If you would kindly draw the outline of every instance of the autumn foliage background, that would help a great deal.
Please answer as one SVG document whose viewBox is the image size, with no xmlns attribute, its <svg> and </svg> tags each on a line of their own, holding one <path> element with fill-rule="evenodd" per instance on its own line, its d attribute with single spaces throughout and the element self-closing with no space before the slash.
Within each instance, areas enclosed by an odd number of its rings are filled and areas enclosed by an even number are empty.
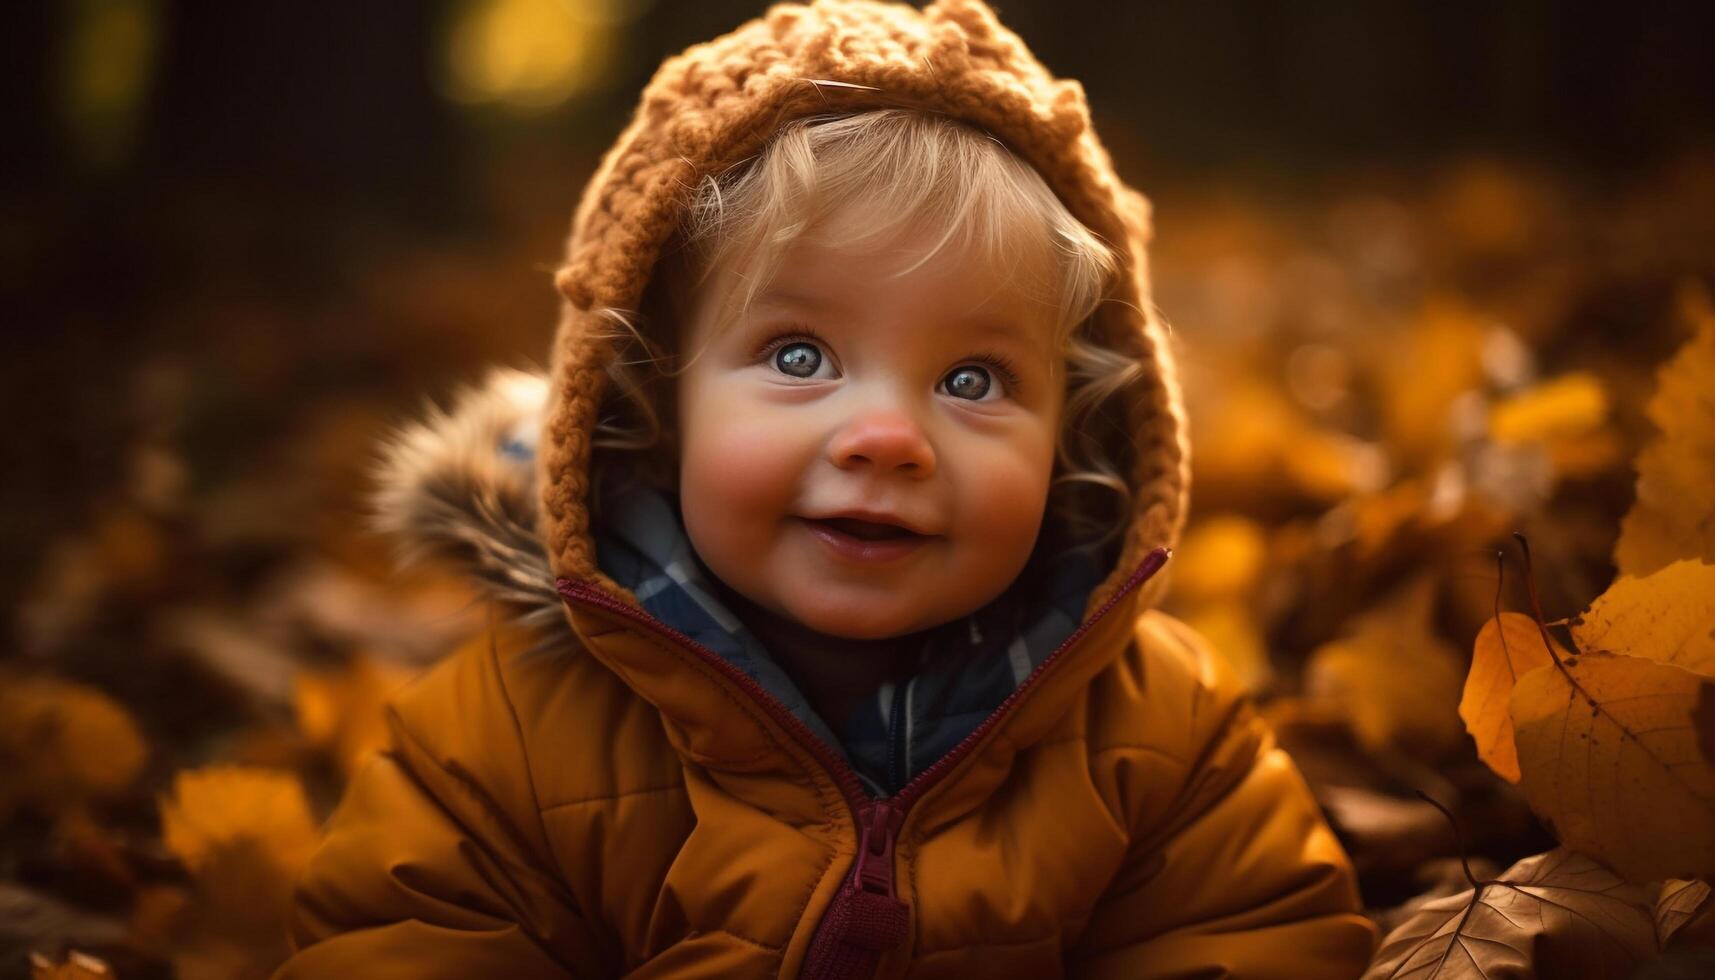
<svg viewBox="0 0 1715 980">
<path fill-rule="evenodd" d="M 758 12 L 751 3 L 500 0 L 255 7 L 138 0 L 80 0 L 18 11 L 1 64 L 22 112 L 10 134 L 0 247 L 9 322 L 3 370 L 7 466 L 0 505 L 7 639 L 0 653 L 0 977 L 108 975 L 223 980 L 265 976 L 287 952 L 279 921 L 289 885 L 354 764 L 378 743 L 383 698 L 479 628 L 468 586 L 432 567 L 399 572 L 362 520 L 367 468 L 386 429 L 498 363 L 540 367 L 555 317 L 551 270 L 577 194 L 658 59 Z M 1714 658 L 1715 586 L 1695 565 L 1715 560 L 1715 58 L 1715 15 L 1689 5 L 1603 17 L 1532 5 L 1266 8 L 1253 5 L 1016 4 L 999 9 L 1053 70 L 1082 77 L 1121 172 L 1156 201 L 1156 299 L 1181 344 L 1194 433 L 1193 522 L 1174 564 L 1170 609 L 1206 632 L 1250 683 L 1359 866 L 1366 905 L 1385 928 L 1429 922 L 1400 948 L 1399 976 L 1461 975 L 1445 949 L 1526 890 L 1489 885 L 1482 904 L 1456 894 L 1582 832 L 1601 849 L 1635 819 L 1691 820 L 1654 879 L 1711 875 L 1713 783 L 1706 781 L 1715 706 L 1664 777 L 1616 757 L 1630 793 L 1568 815 L 1531 807 L 1530 742 L 1512 687 L 1573 682 L 1542 710 L 1565 712 L 1601 655 L 1556 669 L 1532 619 L 1487 622 L 1532 611 L 1515 531 L 1528 539 L 1542 616 L 1552 624 L 1585 611 L 1617 578 L 1692 562 L 1621 597 L 1649 614 L 1600 646 L 1689 671 L 1693 703 Z M 1696 949 L 1658 956 L 1668 933 L 1709 940 L 1708 887 L 1630 885 L 1562 850 L 1521 870 L 1645 915 L 1592 941 L 1609 976 L 1700 976 Z M 1662 762 L 1651 726 L 1595 711 L 1589 734 Z M 1674 650 L 1656 650 L 1666 620 L 1685 634 Z"/>
</svg>

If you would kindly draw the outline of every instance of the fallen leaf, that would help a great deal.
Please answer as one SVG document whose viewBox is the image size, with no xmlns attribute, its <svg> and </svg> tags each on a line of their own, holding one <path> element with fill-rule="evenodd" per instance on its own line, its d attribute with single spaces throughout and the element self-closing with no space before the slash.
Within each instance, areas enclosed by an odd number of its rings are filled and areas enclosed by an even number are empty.
<svg viewBox="0 0 1715 980">
<path fill-rule="evenodd" d="M 11 805 L 24 804 L 51 815 L 86 800 L 110 797 L 128 788 L 139 774 L 149 752 L 133 717 L 123 706 L 98 689 L 53 677 L 0 675 L 0 816 Z"/>
<path fill-rule="evenodd" d="M 32 980 L 93 980 L 98 977 L 106 980 L 116 975 L 104 961 L 86 954 L 74 951 L 69 953 L 65 961 L 57 964 L 36 952 L 30 955 L 31 973 Z"/>
<path fill-rule="evenodd" d="M 1658 951 L 1649 889 L 1623 881 L 1589 857 L 1562 848 L 1521 860 L 1498 879 L 1454 896 L 1430 902 L 1385 939 L 1364 980 L 1401 978 L 1499 980 L 1627 977 L 1635 967 L 1652 959 Z"/>
<path fill-rule="evenodd" d="M 1715 770 L 1700 756 L 1691 715 L 1702 690 L 1715 681 L 1672 665 L 1636 657 L 1591 652 L 1566 661 L 1563 667 L 1540 667 L 1520 679 L 1510 700 L 1523 788 L 1532 807 L 1564 845 L 1594 857 L 1631 881 L 1698 877 L 1715 873 Z"/>
<path fill-rule="evenodd" d="M 1664 948 L 1674 941 L 1677 934 L 1695 919 L 1697 923 L 1688 931 L 1701 934 L 1694 939 L 1706 941 L 1712 938 L 1708 933 L 1715 932 L 1715 921 L 1711 917 L 1712 906 L 1710 902 L 1711 886 L 1705 881 L 1670 879 L 1662 882 L 1655 905 L 1654 915 L 1658 944 Z"/>
<path fill-rule="evenodd" d="M 1657 390 L 1647 407 L 1647 414 L 1661 433 L 1637 455 L 1636 501 L 1623 520 L 1614 553 L 1615 563 L 1623 574 L 1645 575 L 1680 559 L 1694 558 L 1715 564 L 1715 309 L 1701 290 L 1688 290 L 1682 305 L 1696 333 L 1659 371 Z"/>
<path fill-rule="evenodd" d="M 1315 649 L 1305 670 L 1305 690 L 1310 702 L 1338 711 L 1347 719 L 1360 743 L 1371 752 L 1402 751 L 1433 760 L 1455 744 L 1462 730 L 1457 708 L 1465 673 L 1452 647 L 1431 632 L 1429 618 L 1435 582 L 1427 577 L 1355 620 L 1352 635 Z"/>
<path fill-rule="evenodd" d="M 1561 660 L 1570 654 L 1542 630 L 1532 618 L 1518 613 L 1505 612 L 1485 623 L 1474 644 L 1472 661 L 1459 705 L 1459 713 L 1476 744 L 1479 758 L 1498 774 L 1514 784 L 1521 779 L 1508 701 L 1519 678 L 1534 669 L 1553 663 L 1547 644 L 1552 643 Z"/>
<path fill-rule="evenodd" d="M 1571 624 L 1571 632 L 1581 650 L 1619 653 L 1674 664 L 1698 673 L 1715 677 L 1715 566 L 1696 561 L 1678 561 L 1643 577 L 1621 576 Z"/>
<path fill-rule="evenodd" d="M 1480 388 L 1483 382 L 1482 350 L 1486 328 L 1479 314 L 1455 298 L 1443 295 L 1426 301 L 1416 321 L 1402 335 L 1386 337 L 1379 364 L 1378 391 L 1391 447 L 1405 458 L 1422 463 L 1444 458 L 1451 453 L 1455 440 L 1451 411 L 1461 395 Z"/>
<path fill-rule="evenodd" d="M 1228 514 L 1200 521 L 1188 530 L 1176 556 L 1183 556 L 1183 561 L 1174 569 L 1173 592 L 1177 598 L 1194 603 L 1213 599 L 1247 594 L 1254 586 L 1267 559 L 1267 537 L 1258 522 L 1246 517 Z"/>
<path fill-rule="evenodd" d="M 193 895 L 190 909 L 169 916 L 174 975 L 182 980 L 245 980 L 266 978 L 289 953 L 283 928 L 293 881 L 317 843 L 317 833 L 298 777 L 288 772 L 223 766 L 177 773 L 173 797 L 161 801 L 164 841 L 192 873 Z"/>
<path fill-rule="evenodd" d="M 1235 676 L 1253 693 L 1265 690 L 1272 680 L 1273 672 L 1260 626 L 1250 604 L 1236 599 L 1227 599 L 1198 604 L 1182 612 L 1182 619 L 1207 640 L 1211 648 L 1232 670 Z"/>
<path fill-rule="evenodd" d="M 197 876 L 225 851 L 254 841 L 287 874 L 294 873 L 317 843 L 317 830 L 299 779 L 289 772 L 216 765 L 202 769 L 181 771 L 175 776 L 173 795 L 160 801 L 164 844 Z"/>
<path fill-rule="evenodd" d="M 1399 872 L 1418 868 L 1426 861 L 1446 853 L 1452 846 L 1446 818 L 1431 805 L 1421 800 L 1400 798 L 1357 787 L 1328 785 L 1316 788 L 1316 799 L 1324 808 L 1348 845 L 1360 874 L 1368 875 L 1380 870 Z"/>
<path fill-rule="evenodd" d="M 1600 380 L 1589 372 L 1578 372 L 1545 382 L 1494 405 L 1490 411 L 1489 425 L 1491 436 L 1500 443 L 1546 442 L 1583 435 L 1602 425 L 1608 414 L 1607 394 Z"/>
</svg>

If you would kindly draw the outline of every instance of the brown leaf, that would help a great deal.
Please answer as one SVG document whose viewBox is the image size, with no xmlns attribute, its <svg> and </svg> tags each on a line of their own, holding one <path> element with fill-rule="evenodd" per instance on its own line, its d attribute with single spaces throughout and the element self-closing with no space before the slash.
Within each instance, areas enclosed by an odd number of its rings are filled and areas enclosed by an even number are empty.
<svg viewBox="0 0 1715 980">
<path fill-rule="evenodd" d="M 1364 980 L 1415 978 L 1505 980 L 1624 977 L 1658 952 L 1649 889 L 1622 881 L 1590 858 L 1562 848 L 1521 860 L 1498 879 L 1462 894 L 1430 902 L 1386 938 Z"/>
<path fill-rule="evenodd" d="M 1518 613 L 1507 612 L 1486 622 L 1475 641 L 1471 666 L 1459 706 L 1459 713 L 1476 744 L 1479 757 L 1496 773 L 1516 784 L 1520 778 L 1512 721 L 1507 707 L 1517 679 L 1534 669 L 1553 663 L 1547 644 L 1553 643 L 1555 652 L 1563 659 L 1570 655 L 1529 617 Z"/>
<path fill-rule="evenodd" d="M 1317 800 L 1327 811 L 1333 824 L 1341 833 L 1361 874 L 1374 874 L 1378 869 L 1399 872 L 1417 868 L 1432 858 L 1445 853 L 1452 844 L 1445 817 L 1431 805 L 1417 799 L 1404 799 L 1357 787 L 1330 785 L 1316 788 Z"/>
<path fill-rule="evenodd" d="M 1617 653 L 1671 663 L 1704 675 L 1715 676 L 1715 565 L 1694 561 L 1678 561 L 1643 577 L 1621 576 L 1570 625 L 1574 637 L 1581 650 Z"/>
<path fill-rule="evenodd" d="M 1705 881 L 1670 879 L 1662 882 L 1655 905 L 1654 915 L 1658 944 L 1665 948 L 1675 941 L 1677 934 L 1686 929 L 1687 935 L 1682 938 L 1706 942 L 1715 937 L 1715 919 L 1710 914 L 1715 908 L 1710 902 L 1711 886 Z M 1687 923 L 1693 923 L 1687 931 Z"/>
<path fill-rule="evenodd" d="M 1702 292 L 1688 290 L 1683 305 L 1696 334 L 1659 372 L 1657 390 L 1646 411 L 1661 433 L 1640 452 L 1636 464 L 1638 476 L 1635 503 L 1624 519 L 1613 556 L 1622 574 L 1645 575 L 1680 559 L 1695 558 L 1715 564 L 1715 310 Z"/>
<path fill-rule="evenodd" d="M 1672 665 L 1635 657 L 1595 653 L 1567 660 L 1563 669 L 1542 666 L 1521 678 L 1510 699 L 1523 787 L 1532 807 L 1564 845 L 1594 857 L 1631 881 L 1698 877 L 1715 873 L 1715 770 L 1699 754 L 1691 714 L 1702 689 L 1714 681 Z"/>
</svg>

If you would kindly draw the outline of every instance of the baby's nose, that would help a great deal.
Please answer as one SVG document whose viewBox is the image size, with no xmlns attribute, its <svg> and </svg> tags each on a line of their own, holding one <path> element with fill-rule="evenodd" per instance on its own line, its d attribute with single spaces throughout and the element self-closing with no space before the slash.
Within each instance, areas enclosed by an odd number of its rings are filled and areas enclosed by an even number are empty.
<svg viewBox="0 0 1715 980">
<path fill-rule="evenodd" d="M 829 456 L 834 464 L 845 470 L 867 463 L 885 471 L 900 470 L 922 478 L 931 474 L 935 467 L 935 453 L 922 429 L 908 414 L 894 410 L 868 412 L 850 421 L 829 444 Z"/>
</svg>

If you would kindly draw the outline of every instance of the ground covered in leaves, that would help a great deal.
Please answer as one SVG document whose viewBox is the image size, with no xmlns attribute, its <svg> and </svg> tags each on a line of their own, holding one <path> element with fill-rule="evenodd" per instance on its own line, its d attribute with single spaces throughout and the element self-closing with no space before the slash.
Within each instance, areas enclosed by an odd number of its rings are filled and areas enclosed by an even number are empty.
<svg viewBox="0 0 1715 980">
<path fill-rule="evenodd" d="M 1715 868 L 1715 341 L 1715 160 L 1683 159 L 1627 186 L 1592 186 L 1520 165 L 1476 162 L 1409 177 L 1385 175 L 1291 195 L 1157 191 L 1156 300 L 1177 332 L 1194 431 L 1193 522 L 1175 561 L 1169 608 L 1207 634 L 1252 687 L 1356 862 L 1368 909 L 1391 936 L 1374 976 L 1713 976 L 1707 880 Z M 432 569 L 394 572 L 387 545 L 364 532 L 360 508 L 373 446 L 389 425 L 494 363 L 539 361 L 551 327 L 550 244 L 424 243 L 356 237 L 331 244 L 362 259 L 336 304 L 284 304 L 233 285 L 218 256 L 236 232 L 214 215 L 189 216 L 193 239 L 211 255 L 213 286 L 172 295 L 148 316 L 189 326 L 118 369 L 109 431 L 121 468 L 67 520 L 34 536 L 0 680 L 0 976 L 263 978 L 287 953 L 280 922 L 290 882 L 357 760 L 378 743 L 384 697 L 478 627 L 467 586 Z"/>
</svg>

